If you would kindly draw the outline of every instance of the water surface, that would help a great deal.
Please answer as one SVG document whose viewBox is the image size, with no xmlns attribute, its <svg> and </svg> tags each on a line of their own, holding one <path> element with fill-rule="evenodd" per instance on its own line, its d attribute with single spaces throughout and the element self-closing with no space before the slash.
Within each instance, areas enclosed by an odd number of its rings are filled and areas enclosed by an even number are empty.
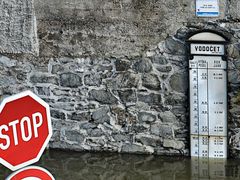
<svg viewBox="0 0 240 180">
<path fill-rule="evenodd" d="M 48 150 L 37 164 L 37 165 L 47 169 L 55 176 L 56 180 L 240 180 L 240 160 L 236 160 L 230 159 L 226 161 L 220 160 L 214 160 L 204 159 L 202 160 L 179 157 L 167 157 L 148 155 L 133 155 L 125 154 L 103 153 L 87 153 L 67 152 L 52 150 Z M 1 165 L 0 172 L 0 179 L 4 179 L 12 172 Z"/>
</svg>

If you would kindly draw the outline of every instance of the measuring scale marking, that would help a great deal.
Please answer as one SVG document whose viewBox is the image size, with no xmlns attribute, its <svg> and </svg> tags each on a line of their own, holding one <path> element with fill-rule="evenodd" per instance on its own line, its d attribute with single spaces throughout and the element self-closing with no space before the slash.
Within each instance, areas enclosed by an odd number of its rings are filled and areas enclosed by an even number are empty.
<svg viewBox="0 0 240 180">
<path fill-rule="evenodd" d="M 222 60 L 222 56 L 213 56 L 209 57 L 201 56 L 194 56 L 194 59 L 189 61 L 190 73 L 189 72 L 190 84 L 190 114 L 191 124 L 190 128 L 191 134 L 191 156 L 206 157 L 212 157 L 225 158 L 227 153 L 227 115 L 226 111 L 227 107 L 226 72 L 224 69 L 226 69 L 226 62 Z M 216 146 L 216 142 L 220 142 Z"/>
</svg>

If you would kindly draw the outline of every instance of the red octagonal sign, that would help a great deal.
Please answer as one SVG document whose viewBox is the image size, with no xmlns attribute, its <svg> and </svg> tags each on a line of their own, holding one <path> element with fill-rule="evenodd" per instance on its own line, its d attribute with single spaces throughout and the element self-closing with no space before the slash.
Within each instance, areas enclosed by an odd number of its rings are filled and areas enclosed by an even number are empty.
<svg viewBox="0 0 240 180">
<path fill-rule="evenodd" d="M 14 171 L 21 168 L 36 162 L 39 160 L 52 135 L 52 128 L 51 123 L 50 112 L 48 104 L 34 94 L 30 91 L 27 91 L 4 99 L 0 107 L 0 162 L 8 168 Z"/>
</svg>

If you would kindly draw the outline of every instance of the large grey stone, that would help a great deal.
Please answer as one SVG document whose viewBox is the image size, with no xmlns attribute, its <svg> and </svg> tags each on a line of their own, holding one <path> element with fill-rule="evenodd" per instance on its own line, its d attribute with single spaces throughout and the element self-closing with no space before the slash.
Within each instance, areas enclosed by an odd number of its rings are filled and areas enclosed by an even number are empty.
<svg viewBox="0 0 240 180">
<path fill-rule="evenodd" d="M 161 72 L 166 73 L 170 73 L 168 72 L 172 71 L 172 66 L 168 65 L 164 65 L 166 66 L 157 66 L 156 69 Z"/>
<path fill-rule="evenodd" d="M 127 114 L 126 110 L 120 107 L 114 106 L 111 108 L 111 111 L 114 115 L 115 113 L 116 118 L 116 122 L 119 126 L 120 125 L 124 126 L 126 124 L 127 118 Z"/>
<path fill-rule="evenodd" d="M 127 134 L 113 133 L 115 134 L 112 134 L 113 139 L 118 142 L 124 142 L 122 143 L 130 142 L 130 136 Z"/>
<path fill-rule="evenodd" d="M 56 74 L 62 73 L 64 70 L 64 66 L 60 64 L 54 64 L 56 65 L 52 65 L 52 69 L 51 73 Z"/>
<path fill-rule="evenodd" d="M 64 135 L 63 135 L 67 140 L 68 141 L 74 142 L 77 143 L 82 143 L 85 137 L 83 135 L 76 131 L 72 130 L 70 131 L 65 131 Z"/>
<path fill-rule="evenodd" d="M 182 106 L 186 105 L 187 101 L 187 97 L 186 95 L 182 95 L 173 93 L 169 93 L 171 94 L 165 96 L 165 103 L 168 105 L 176 106 L 177 105 L 182 105 Z"/>
<path fill-rule="evenodd" d="M 1 66 L 10 68 L 16 66 L 17 62 L 18 61 L 9 58 L 5 56 L 0 56 L 0 64 Z"/>
<path fill-rule="evenodd" d="M 10 76 L 0 75 L 0 86 L 9 86 L 17 84 L 17 79 L 14 77 Z"/>
<path fill-rule="evenodd" d="M 32 83 L 46 83 L 58 85 L 59 84 L 58 79 L 57 77 L 44 73 L 35 73 L 31 75 L 30 80 Z"/>
<path fill-rule="evenodd" d="M 117 104 L 118 100 L 112 93 L 106 90 L 91 90 L 89 93 L 89 98 L 90 100 L 94 100 L 99 102 L 103 104 Z"/>
<path fill-rule="evenodd" d="M 139 112 L 138 115 L 138 119 L 140 123 L 144 123 L 144 122 L 148 123 L 152 122 L 156 120 L 156 116 L 150 113 L 144 112 Z"/>
<path fill-rule="evenodd" d="M 48 87 L 36 87 L 38 95 L 41 95 L 50 96 L 50 88 Z"/>
<path fill-rule="evenodd" d="M 168 61 L 166 57 L 162 55 L 158 54 L 159 55 L 153 56 L 152 61 L 153 63 L 161 65 L 165 65 L 168 64 Z"/>
<path fill-rule="evenodd" d="M 76 74 L 72 73 L 68 72 L 70 73 L 64 73 L 60 75 L 60 85 L 64 87 L 67 87 L 76 88 L 80 86 L 82 86 L 82 81 L 80 76 Z"/>
<path fill-rule="evenodd" d="M 183 150 L 185 147 L 184 143 L 181 141 L 174 140 L 164 139 L 163 144 L 164 147 L 178 149 L 179 150 Z"/>
<path fill-rule="evenodd" d="M 90 112 L 74 112 L 70 114 L 68 114 L 68 119 L 78 121 L 90 121 L 91 119 L 91 117 Z"/>
<path fill-rule="evenodd" d="M 161 103 L 161 99 L 162 99 L 160 94 L 157 94 L 152 93 L 148 94 L 138 94 L 138 100 L 142 102 L 144 102 L 151 105 L 160 105 Z"/>
<path fill-rule="evenodd" d="M 87 129 L 93 129 L 97 128 L 97 125 L 93 123 L 89 122 L 84 122 L 80 124 L 80 128 L 83 129 L 89 130 Z"/>
<path fill-rule="evenodd" d="M 139 83 L 140 78 L 139 74 L 134 73 L 130 72 L 120 72 L 120 74 L 115 75 L 115 77 L 109 80 L 107 80 L 107 87 L 112 89 L 119 90 L 119 88 L 126 88 L 130 89 L 131 88 L 137 88 Z"/>
<path fill-rule="evenodd" d="M 153 123 L 155 124 L 151 124 L 151 130 L 150 130 L 152 134 L 165 138 L 169 138 L 169 139 L 173 138 L 173 130 L 171 126 L 158 123 Z"/>
<path fill-rule="evenodd" d="M 129 61 L 123 60 L 116 60 L 115 65 L 116 67 L 116 71 L 127 71 L 130 67 L 131 63 Z"/>
<path fill-rule="evenodd" d="M 240 74 L 238 70 L 232 70 L 228 71 L 228 81 L 233 84 L 237 84 L 240 83 Z"/>
<path fill-rule="evenodd" d="M 92 113 L 92 118 L 95 123 L 105 123 L 103 122 L 109 123 L 110 121 L 110 116 L 108 115 L 109 111 L 109 108 L 107 107 L 103 107 L 97 110 Z"/>
<path fill-rule="evenodd" d="M 121 152 L 134 153 L 143 153 L 144 151 L 144 147 L 140 145 L 136 144 L 124 144 L 121 149 Z"/>
<path fill-rule="evenodd" d="M 184 73 L 176 73 L 172 75 L 170 81 L 170 85 L 174 91 L 180 92 L 182 93 L 186 93 L 188 88 L 188 77 L 187 72 L 182 72 Z"/>
<path fill-rule="evenodd" d="M 191 31 L 189 28 L 185 27 L 180 27 L 182 28 L 178 29 L 175 36 L 176 38 L 181 40 L 184 41 L 186 40 L 186 38 Z"/>
<path fill-rule="evenodd" d="M 185 50 L 186 48 L 184 44 L 178 40 L 173 38 L 174 37 L 169 37 L 165 42 L 165 44 L 166 52 L 170 54 L 179 55 L 185 55 Z"/>
<path fill-rule="evenodd" d="M 136 93 L 134 90 L 120 90 L 122 91 L 118 91 L 120 99 L 125 103 L 130 102 L 136 102 L 137 98 Z"/>
<path fill-rule="evenodd" d="M 228 68 L 229 70 L 237 68 L 238 69 L 240 69 L 240 58 L 232 60 L 230 60 L 228 62 Z"/>
<path fill-rule="evenodd" d="M 84 78 L 84 84 L 88 86 L 98 86 L 99 87 L 101 83 L 101 77 L 97 74 L 92 73 L 92 74 L 85 75 Z"/>
<path fill-rule="evenodd" d="M 98 65 L 97 68 L 97 72 L 105 72 L 106 71 L 111 72 L 113 68 L 114 67 L 110 66 Z"/>
<path fill-rule="evenodd" d="M 177 118 L 176 117 L 171 111 L 164 111 L 166 112 L 162 112 L 160 113 L 160 117 L 162 121 L 162 122 L 167 123 L 173 123 L 177 122 Z"/>
<path fill-rule="evenodd" d="M 81 103 L 79 105 L 78 103 L 75 107 L 76 110 L 83 111 L 88 111 L 91 110 L 89 111 L 96 109 L 97 105 L 93 103 L 90 103 L 86 105 Z"/>
<path fill-rule="evenodd" d="M 161 87 L 160 82 L 157 75 L 153 74 L 144 74 L 142 78 L 142 85 L 147 88 L 153 90 L 161 90 Z"/>
<path fill-rule="evenodd" d="M 145 124 L 141 124 L 137 123 L 138 124 L 133 124 L 132 129 L 133 132 L 136 133 L 148 133 L 149 132 L 149 128 L 145 126 L 143 125 Z"/>
<path fill-rule="evenodd" d="M 169 138 L 169 139 L 173 138 L 174 135 L 173 132 L 172 126 L 166 125 L 162 125 L 160 126 L 159 127 L 159 136 L 165 138 Z"/>
<path fill-rule="evenodd" d="M 60 133 L 61 135 L 60 130 L 53 130 L 53 133 L 51 138 L 49 144 L 51 146 L 50 144 L 56 142 L 60 142 Z"/>
<path fill-rule="evenodd" d="M 99 137 L 105 134 L 103 132 L 101 129 L 96 128 L 94 129 L 89 129 L 88 132 L 89 130 L 88 135 L 91 137 Z"/>
<path fill-rule="evenodd" d="M 136 141 L 142 143 L 143 145 L 156 147 L 157 146 L 161 145 L 162 141 L 161 143 L 161 138 L 157 136 L 142 134 L 137 134 L 136 137 Z"/>
<path fill-rule="evenodd" d="M 128 72 L 127 72 L 123 74 L 118 77 L 117 77 L 116 81 L 119 87 L 122 88 L 136 88 L 138 87 L 139 79 L 140 81 L 139 75 L 134 73 Z"/>
<path fill-rule="evenodd" d="M 65 113 L 62 112 L 58 110 L 55 110 L 51 109 L 51 116 L 54 118 L 63 120 L 67 118 L 66 117 Z"/>
<path fill-rule="evenodd" d="M 133 69 L 138 72 L 143 73 L 149 73 L 152 69 L 152 65 L 150 60 L 148 59 L 143 59 L 138 61 L 133 65 Z"/>
<path fill-rule="evenodd" d="M 240 55 L 239 50 L 240 52 L 240 45 L 239 44 L 235 44 L 233 45 L 229 45 L 227 49 L 228 53 L 228 57 L 229 55 L 230 57 L 236 59 L 237 57 L 238 59 Z"/>
</svg>

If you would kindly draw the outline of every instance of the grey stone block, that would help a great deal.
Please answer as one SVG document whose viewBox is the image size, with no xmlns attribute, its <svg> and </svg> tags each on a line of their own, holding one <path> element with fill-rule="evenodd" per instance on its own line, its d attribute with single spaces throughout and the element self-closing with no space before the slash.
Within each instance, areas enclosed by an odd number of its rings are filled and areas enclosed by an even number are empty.
<svg viewBox="0 0 240 180">
<path fill-rule="evenodd" d="M 183 142 L 181 141 L 174 140 L 164 139 L 163 144 L 164 147 L 178 149 L 179 150 L 183 150 L 185 146 Z"/>
<path fill-rule="evenodd" d="M 150 94 L 138 94 L 138 100 L 142 102 L 144 102 L 150 105 L 160 105 L 161 103 L 161 95 L 152 93 Z"/>
<path fill-rule="evenodd" d="M 160 82 L 157 75 L 153 74 L 144 74 L 142 78 L 142 85 L 147 88 L 153 90 L 161 90 L 161 87 Z"/>
<path fill-rule="evenodd" d="M 115 65 L 116 67 L 116 71 L 127 71 L 130 67 L 131 63 L 128 61 L 120 60 L 116 60 Z"/>
<path fill-rule="evenodd" d="M 31 75 L 30 80 L 32 83 L 46 83 L 58 85 L 59 84 L 58 79 L 57 77 L 44 73 L 35 73 Z"/>
<path fill-rule="evenodd" d="M 153 123 L 155 124 L 151 124 L 151 133 L 153 134 L 161 137 L 164 138 L 172 139 L 173 137 L 173 130 L 171 126 L 158 123 Z"/>
<path fill-rule="evenodd" d="M 52 69 L 51 73 L 54 74 L 59 74 L 63 72 L 64 70 L 64 69 L 63 65 L 57 64 L 56 65 L 52 65 Z"/>
<path fill-rule="evenodd" d="M 170 111 L 164 111 L 166 112 L 162 112 L 160 113 L 160 117 L 162 121 L 162 122 L 167 123 L 176 123 L 177 121 L 177 119 L 175 115 Z"/>
<path fill-rule="evenodd" d="M 156 64 L 163 65 L 169 64 L 168 63 L 168 61 L 166 57 L 162 55 L 157 55 L 152 57 L 152 62 Z"/>
<path fill-rule="evenodd" d="M 136 136 L 136 141 L 141 143 L 142 144 L 147 146 L 151 146 L 155 147 L 157 146 L 161 146 L 162 142 L 161 138 L 156 136 L 151 135 L 139 134 L 137 135 Z"/>
<path fill-rule="evenodd" d="M 83 135 L 76 131 L 70 130 L 72 131 L 65 131 L 63 136 L 69 141 L 74 142 L 79 144 L 82 143 L 85 137 Z"/>
<path fill-rule="evenodd" d="M 119 95 L 119 97 L 121 100 L 121 101 L 125 103 L 130 102 L 136 102 L 137 100 L 136 92 L 133 90 L 120 90 L 122 91 L 118 91 Z"/>
<path fill-rule="evenodd" d="M 72 73 L 64 73 L 60 75 L 60 85 L 64 87 L 67 87 L 76 88 L 80 86 L 82 86 L 82 81 L 80 76 L 76 74 Z"/>
<path fill-rule="evenodd" d="M 103 124 L 104 122 L 109 123 L 110 121 L 110 116 L 108 115 L 109 111 L 109 108 L 107 107 L 103 107 L 97 110 L 92 113 L 92 118 L 95 123 L 99 123 Z"/>
<path fill-rule="evenodd" d="M 96 129 L 89 129 L 89 131 L 88 135 L 91 137 L 99 137 L 105 134 L 103 132 L 101 129 L 94 128 Z"/>
<path fill-rule="evenodd" d="M 150 60 L 148 59 L 142 59 L 138 61 L 133 65 L 133 69 L 138 72 L 143 73 L 147 73 L 151 72 L 152 68 L 152 64 Z"/>
<path fill-rule="evenodd" d="M 99 103 L 106 104 L 117 104 L 118 100 L 117 99 L 111 92 L 104 90 L 91 90 L 89 93 L 89 99 L 92 100 L 98 101 Z"/>
<path fill-rule="evenodd" d="M 121 149 L 121 152 L 134 153 L 143 153 L 144 151 L 144 147 L 136 144 L 124 144 Z"/>
<path fill-rule="evenodd" d="M 50 96 L 50 88 L 48 87 L 36 87 L 37 91 L 38 94 L 41 95 Z"/>
<path fill-rule="evenodd" d="M 167 53 L 175 55 L 185 55 L 185 51 L 186 49 L 185 45 L 181 42 L 172 38 L 173 37 L 170 37 L 166 39 L 165 43 L 165 47 L 167 51 Z"/>
<path fill-rule="evenodd" d="M 139 112 L 138 115 L 138 119 L 140 123 L 145 123 L 143 122 L 149 123 L 154 122 L 156 120 L 156 116 L 150 113 L 144 112 Z"/>
<path fill-rule="evenodd" d="M 172 75 L 170 81 L 170 85 L 174 91 L 180 92 L 182 93 L 186 93 L 188 88 L 188 76 L 187 71 L 183 73 L 177 73 Z"/>
<path fill-rule="evenodd" d="M 164 66 L 160 66 L 156 67 L 157 70 L 164 73 L 168 73 L 172 71 L 172 66 L 168 65 Z"/>
<path fill-rule="evenodd" d="M 57 119 L 65 120 L 66 118 L 66 117 L 65 113 L 62 112 L 58 110 L 55 110 L 51 109 L 51 116 Z"/>
<path fill-rule="evenodd" d="M 67 115 L 68 119 L 78 121 L 90 121 L 91 119 L 91 117 L 90 112 L 74 112 L 72 113 Z"/>
<path fill-rule="evenodd" d="M 85 75 L 84 78 L 84 84 L 88 86 L 98 86 L 99 87 L 101 83 L 101 79 L 100 75 L 92 73 L 92 74 Z"/>
</svg>

